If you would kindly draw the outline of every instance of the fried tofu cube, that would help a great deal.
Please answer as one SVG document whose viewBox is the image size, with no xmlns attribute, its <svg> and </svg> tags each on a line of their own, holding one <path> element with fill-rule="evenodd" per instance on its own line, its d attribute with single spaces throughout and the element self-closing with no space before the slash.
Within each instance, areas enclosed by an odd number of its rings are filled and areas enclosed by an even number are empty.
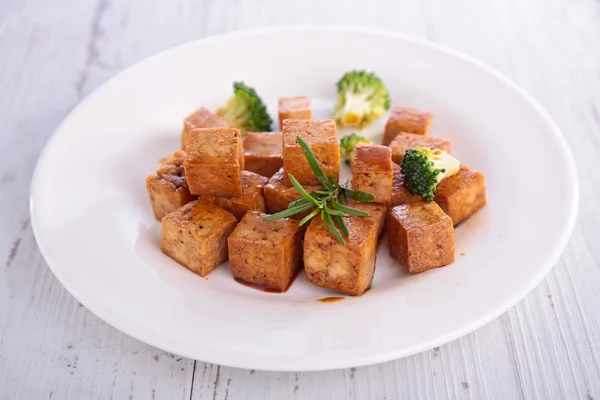
<svg viewBox="0 0 600 400">
<path fill-rule="evenodd" d="M 382 143 L 384 145 L 389 145 L 398 134 L 402 132 L 405 132 L 422 135 L 428 135 L 431 125 L 433 117 L 433 113 L 425 112 L 413 108 L 405 107 L 395 107 L 391 112 L 385 127 L 384 137 Z"/>
<path fill-rule="evenodd" d="M 282 136 L 281 132 L 248 132 L 244 135 L 243 142 L 243 146 L 245 155 L 245 169 L 268 178 L 272 176 L 283 166 L 282 145 Z"/>
<path fill-rule="evenodd" d="M 228 259 L 227 239 L 237 224 L 237 219 L 229 212 L 209 202 L 202 200 L 197 200 L 189 203 L 164 217 L 162 221 L 162 230 L 161 251 L 193 272 L 203 277 L 209 274 L 219 265 Z"/>
<path fill-rule="evenodd" d="M 395 206 L 388 211 L 387 222 L 387 231 L 391 256 L 408 269 L 409 273 L 419 273 L 426 270 L 447 265 L 453 262 L 455 257 L 454 238 L 454 231 L 452 221 L 435 202 L 419 202 Z"/>
<path fill-rule="evenodd" d="M 346 245 L 339 243 L 322 219 L 316 218 L 312 219 L 305 235 L 304 242 L 304 264 L 307 280 L 312 284 L 353 296 L 361 296 L 370 286 L 375 267 L 377 248 L 377 226 L 370 218 L 351 216 L 343 216 L 344 221 L 349 231 L 349 237 L 345 239 Z"/>
<path fill-rule="evenodd" d="M 244 167 L 244 155 L 240 131 L 234 128 L 207 128 L 191 130 L 189 137 L 187 156 L 184 162 L 185 171 L 190 192 L 198 196 L 211 197 L 237 197 L 242 196 L 242 171 Z"/>
<path fill-rule="evenodd" d="M 426 147 L 432 149 L 438 149 L 450 153 L 451 151 L 450 141 L 445 139 L 403 132 L 396 136 L 394 140 L 389 145 L 392 152 L 392 160 L 396 163 L 400 164 L 401 160 L 408 149 L 419 147 Z"/>
<path fill-rule="evenodd" d="M 437 186 L 434 200 L 451 219 L 454 225 L 458 224 L 486 205 L 486 189 L 484 179 L 484 175 L 478 172 L 469 170 L 466 166 L 461 166 L 461 168 L 457 173 L 442 180 Z"/>
<path fill-rule="evenodd" d="M 267 210 L 269 214 L 275 214 L 288 208 L 289 203 L 301 197 L 298 191 L 293 186 L 289 186 L 284 183 L 284 172 L 282 168 L 270 178 L 264 189 L 264 196 Z M 319 185 L 303 186 L 310 193 L 323 188 Z M 309 213 L 303 213 L 292 217 L 299 220 Z"/>
<path fill-rule="evenodd" d="M 374 202 L 381 203 L 387 203 L 391 201 L 392 197 L 392 189 L 393 173 L 391 156 L 392 154 L 390 147 L 375 145 L 360 145 L 356 147 L 354 159 L 352 166 L 352 188 L 355 190 L 373 194 L 375 195 Z"/>
<path fill-rule="evenodd" d="M 145 181 L 149 197 L 155 218 L 160 221 L 165 215 L 172 212 L 196 198 L 196 197 L 189 192 L 183 164 L 186 154 L 184 151 L 177 151 L 172 156 L 162 159 L 160 166 L 157 170 L 155 175 L 148 176 Z"/>
<path fill-rule="evenodd" d="M 284 119 L 305 119 L 309 120 L 312 119 L 311 105 L 310 98 L 306 96 L 295 96 L 297 97 L 279 98 L 279 123 L 282 128 Z"/>
<path fill-rule="evenodd" d="M 222 197 L 217 197 L 205 198 L 214 204 L 230 212 L 240 221 L 248 211 L 256 211 L 265 212 L 266 208 L 264 198 L 263 189 L 264 185 L 268 182 L 268 178 L 262 176 L 249 171 L 242 171 L 242 191 L 243 193 L 241 197 L 226 198 Z"/>
<path fill-rule="evenodd" d="M 370 217 L 364 217 L 372 220 L 377 226 L 378 237 L 384 232 L 387 214 L 387 205 L 385 204 L 370 202 L 362 202 L 350 200 L 347 206 L 364 211 L 370 214 Z"/>
<path fill-rule="evenodd" d="M 231 127 L 228 123 L 216 114 L 203 107 L 200 108 L 183 120 L 183 129 L 181 135 L 181 149 L 186 150 L 188 144 L 189 132 L 194 129 L 205 128 L 220 128 Z"/>
<path fill-rule="evenodd" d="M 403 204 L 418 202 L 423 201 L 422 197 L 418 195 L 414 195 L 410 193 L 403 183 L 404 177 L 401 171 L 401 167 L 394 162 L 392 166 L 393 170 L 392 195 L 390 206 L 395 206 Z"/>
<path fill-rule="evenodd" d="M 340 150 L 338 141 L 336 125 L 333 120 L 296 120 L 288 119 L 283 122 L 282 134 L 283 136 L 283 166 L 285 174 L 284 179 L 286 185 L 291 185 L 287 174 L 292 174 L 301 185 L 318 185 L 319 182 L 308 162 L 302 148 L 297 140 L 297 136 L 300 136 L 309 144 L 326 175 L 328 177 L 332 174 L 339 179 L 340 161 Z"/>
<path fill-rule="evenodd" d="M 267 222 L 263 221 L 267 214 L 256 212 L 248 212 L 243 218 L 228 239 L 229 257 L 231 271 L 236 280 L 263 289 L 276 292 L 283 292 L 287 290 L 302 262 L 302 239 L 304 230 L 296 220 L 286 218 Z"/>
</svg>

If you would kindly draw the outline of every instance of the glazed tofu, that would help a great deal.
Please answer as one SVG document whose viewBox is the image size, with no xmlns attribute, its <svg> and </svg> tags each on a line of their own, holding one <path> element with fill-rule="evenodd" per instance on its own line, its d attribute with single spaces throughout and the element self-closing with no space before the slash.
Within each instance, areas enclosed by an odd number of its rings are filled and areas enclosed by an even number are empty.
<svg viewBox="0 0 600 400">
<path fill-rule="evenodd" d="M 370 202 L 362 202 L 350 200 L 347 206 L 364 211 L 370 214 L 370 217 L 364 217 L 371 219 L 377 226 L 378 237 L 384 232 L 386 220 L 387 210 L 387 205 L 378 203 Z"/>
<path fill-rule="evenodd" d="M 412 273 L 419 273 L 430 269 L 447 265 L 453 262 L 455 254 L 454 243 L 454 231 L 452 221 L 435 202 L 419 202 L 395 206 L 388 211 L 387 222 L 387 230 L 390 252 L 391 256 Z"/>
<path fill-rule="evenodd" d="M 439 149 L 450 153 L 451 151 L 450 141 L 445 139 L 403 132 L 396 136 L 394 140 L 389 145 L 392 152 L 392 160 L 396 163 L 400 164 L 401 160 L 405 154 L 406 150 L 417 147 L 425 147 L 433 149 Z"/>
<path fill-rule="evenodd" d="M 286 185 L 291 185 L 287 174 L 292 174 L 301 185 L 318 185 L 319 182 L 311 168 L 305 156 L 304 151 L 297 140 L 297 136 L 301 136 L 309 144 L 325 173 L 328 177 L 332 174 L 339 179 L 340 159 L 340 150 L 338 141 L 336 125 L 333 120 L 294 120 L 288 119 L 283 122 L 282 134 L 283 136 L 283 167 L 285 172 L 284 179 Z"/>
<path fill-rule="evenodd" d="M 437 186 L 434 200 L 451 219 L 454 225 L 458 224 L 486 205 L 486 191 L 483 173 L 469 170 L 466 166 L 461 166 L 461 168 L 456 174 L 442 180 Z"/>
<path fill-rule="evenodd" d="M 229 257 L 231 271 L 236 280 L 271 291 L 282 292 L 287 290 L 302 262 L 302 239 L 304 229 L 298 225 L 298 221 L 290 219 L 282 219 L 266 222 L 262 221 L 268 214 L 257 212 L 248 212 L 244 217 L 228 239 Z"/>
<path fill-rule="evenodd" d="M 405 186 L 403 182 L 404 176 L 402 175 L 400 166 L 395 163 L 394 162 L 392 166 L 393 170 L 392 195 L 390 206 L 395 206 L 403 204 L 423 201 L 421 196 L 411 194 Z"/>
<path fill-rule="evenodd" d="M 193 272 L 203 277 L 207 275 L 228 258 L 227 239 L 237 224 L 237 219 L 229 212 L 209 202 L 201 200 L 197 200 L 189 203 L 164 217 L 162 221 L 162 230 L 161 251 Z"/>
<path fill-rule="evenodd" d="M 312 218 L 304 239 L 304 264 L 307 280 L 312 284 L 353 296 L 361 296 L 370 286 L 375 267 L 377 248 L 377 226 L 370 218 L 350 216 L 344 216 L 344 221 L 348 228 L 350 234 L 346 241 L 346 245 L 340 244 L 330 231 L 324 221 L 319 218 Z"/>
<path fill-rule="evenodd" d="M 184 119 L 183 128 L 181 135 L 181 148 L 186 151 L 190 131 L 194 129 L 205 128 L 220 128 L 231 127 L 228 123 L 216 114 L 203 107 L 202 107 Z"/>
<path fill-rule="evenodd" d="M 266 177 L 271 177 L 283 166 L 282 147 L 282 136 L 281 132 L 247 132 L 244 136 L 243 143 L 245 158 L 245 169 Z"/>
<path fill-rule="evenodd" d="M 242 196 L 242 171 L 244 167 L 244 155 L 240 131 L 234 128 L 207 128 L 191 130 L 189 136 L 187 156 L 184 162 L 185 171 L 190 192 L 198 196 L 209 197 L 237 197 Z"/>
<path fill-rule="evenodd" d="M 300 198 L 301 196 L 296 189 L 292 186 L 285 185 L 284 180 L 284 173 L 282 168 L 277 173 L 270 178 L 264 189 L 264 196 L 267 210 L 270 215 L 287 209 L 290 202 Z M 319 185 L 303 186 L 310 193 L 323 188 Z M 300 219 L 304 217 L 307 213 L 295 215 L 293 218 Z"/>
<path fill-rule="evenodd" d="M 311 105 L 310 98 L 305 96 L 295 96 L 297 97 L 279 98 L 279 123 L 282 128 L 284 119 L 305 119 L 309 120 L 312 119 Z"/>
<path fill-rule="evenodd" d="M 240 221 L 248 211 L 257 211 L 266 212 L 263 190 L 264 185 L 267 183 L 268 179 L 262 176 L 249 171 L 242 171 L 242 196 L 230 198 L 218 197 L 206 198 L 212 203 L 230 212 Z"/>
<path fill-rule="evenodd" d="M 395 107 L 391 112 L 386 125 L 382 145 L 389 145 L 398 134 L 404 132 L 422 135 L 428 135 L 431 125 L 433 117 L 433 113 L 425 112 L 413 108 L 405 107 Z"/>
<path fill-rule="evenodd" d="M 392 154 L 390 147 L 375 145 L 360 145 L 356 147 L 354 160 L 352 166 L 352 188 L 355 190 L 373 194 L 375 195 L 374 202 L 381 203 L 389 203 L 392 198 L 392 187 L 393 173 L 391 156 Z"/>
<path fill-rule="evenodd" d="M 155 218 L 160 221 L 165 215 L 172 212 L 196 198 L 196 197 L 189 192 L 183 164 L 186 154 L 184 151 L 177 151 L 171 156 L 161 160 L 161 164 L 155 175 L 148 176 L 145 181 L 149 197 Z"/>
</svg>

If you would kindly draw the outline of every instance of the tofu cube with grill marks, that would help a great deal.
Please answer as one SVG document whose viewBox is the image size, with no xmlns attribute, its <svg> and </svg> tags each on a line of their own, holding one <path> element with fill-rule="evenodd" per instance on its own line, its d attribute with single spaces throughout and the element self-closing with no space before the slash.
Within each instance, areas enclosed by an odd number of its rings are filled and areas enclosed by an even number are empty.
<svg viewBox="0 0 600 400">
<path fill-rule="evenodd" d="M 275 174 L 283 165 L 282 148 L 282 136 L 281 132 L 248 132 L 244 135 L 243 144 L 245 156 L 245 169 L 247 170 L 269 178 Z"/>
<path fill-rule="evenodd" d="M 392 151 L 392 160 L 396 163 L 400 164 L 401 160 L 408 149 L 419 147 L 426 147 L 432 149 L 438 149 L 450 153 L 451 149 L 450 142 L 445 139 L 403 132 L 396 136 L 389 146 Z"/>
<path fill-rule="evenodd" d="M 282 128 L 284 119 L 305 119 L 309 120 L 312 118 L 311 105 L 310 98 L 305 96 L 295 96 L 297 97 L 279 98 L 279 123 Z"/>
<path fill-rule="evenodd" d="M 243 218 L 228 239 L 231 271 L 236 280 L 271 291 L 280 292 L 286 291 L 302 262 L 302 239 L 304 228 L 298 226 L 298 221 L 286 218 L 267 222 L 263 221 L 267 214 L 256 212 L 248 212 Z"/>
<path fill-rule="evenodd" d="M 234 128 L 208 128 L 204 129 L 195 129 L 190 132 L 186 160 L 183 162 L 190 192 L 198 196 L 237 197 L 242 196 L 242 171 L 244 167 L 244 155 L 240 131 Z"/>
<path fill-rule="evenodd" d="M 350 200 L 349 199 L 348 206 L 368 213 L 371 215 L 368 217 L 363 217 L 370 219 L 376 224 L 377 228 L 378 236 L 382 234 L 385 228 L 386 219 L 387 215 L 387 205 L 385 204 L 370 202 L 362 202 Z"/>
<path fill-rule="evenodd" d="M 345 239 L 346 245 L 339 243 L 322 219 L 316 218 L 312 219 L 305 235 L 304 242 L 304 264 L 307 280 L 314 285 L 329 289 L 353 296 L 361 296 L 370 286 L 375 267 L 377 248 L 377 226 L 370 218 L 351 216 L 343 216 L 344 221 L 350 233 L 349 237 Z"/>
<path fill-rule="evenodd" d="M 193 272 L 203 277 L 207 275 L 228 258 L 227 239 L 237 224 L 237 219 L 229 212 L 209 202 L 201 200 L 196 200 L 165 216 L 162 221 L 162 230 L 161 251 Z"/>
<path fill-rule="evenodd" d="M 297 136 L 301 137 L 309 144 L 327 177 L 333 174 L 338 180 L 340 167 L 340 150 L 338 141 L 336 125 L 333 120 L 293 120 L 289 119 L 283 121 L 282 133 L 283 137 L 283 155 L 284 181 L 286 185 L 291 185 L 287 174 L 292 174 L 301 185 L 318 185 L 319 182 L 309 164 L 302 148 L 297 140 Z"/>
<path fill-rule="evenodd" d="M 184 119 L 183 128 L 181 135 L 181 149 L 186 150 L 188 144 L 190 131 L 194 129 L 207 128 L 220 128 L 231 127 L 228 123 L 216 114 L 205 108 L 202 107 Z"/>
<path fill-rule="evenodd" d="M 240 221 L 248 211 L 256 211 L 265 212 L 266 210 L 263 192 L 263 188 L 268 180 L 267 178 L 249 171 L 242 171 L 242 196 L 230 198 L 218 197 L 206 198 L 212 203 L 230 212 Z"/>
<path fill-rule="evenodd" d="M 177 151 L 171 156 L 161 160 L 160 166 L 157 170 L 155 175 L 148 176 L 145 181 L 149 197 L 155 218 L 160 221 L 165 215 L 172 212 L 196 198 L 196 197 L 189 192 L 183 164 L 186 154 L 184 151 Z"/>
<path fill-rule="evenodd" d="M 352 188 L 355 190 L 373 194 L 375 195 L 374 202 L 381 203 L 387 203 L 391 201 L 392 197 L 392 185 L 393 175 L 391 155 L 391 149 L 385 146 L 371 145 L 360 145 L 356 147 L 354 160 L 352 166 Z"/>
<path fill-rule="evenodd" d="M 404 177 L 401 171 L 401 167 L 394 162 L 392 166 L 393 170 L 392 195 L 390 206 L 394 206 L 398 205 L 423 201 L 422 197 L 418 195 L 411 194 L 409 190 L 404 186 Z"/>
<path fill-rule="evenodd" d="M 435 202 L 418 202 L 396 206 L 388 211 L 387 224 L 387 230 L 390 252 L 391 256 L 412 273 L 419 273 L 426 270 L 447 265 L 453 262 L 455 257 L 454 240 L 454 231 L 452 221 Z"/>
<path fill-rule="evenodd" d="M 292 186 L 289 186 L 284 183 L 284 172 L 281 168 L 277 173 L 270 178 L 264 189 L 264 196 L 267 210 L 269 214 L 275 214 L 288 208 L 289 203 L 300 198 L 301 196 L 297 190 Z M 310 193 L 322 189 L 322 186 L 318 185 L 304 186 L 303 187 Z M 293 216 L 294 219 L 300 219 L 309 213 L 307 212 Z"/>
<path fill-rule="evenodd" d="M 384 145 L 389 145 L 399 133 L 405 132 L 422 135 L 428 135 L 431 125 L 433 117 L 433 113 L 425 112 L 409 107 L 395 107 L 391 112 L 385 127 L 384 137 L 382 143 Z"/>
<path fill-rule="evenodd" d="M 437 186 L 434 200 L 451 219 L 454 225 L 458 224 L 486 205 L 486 191 L 483 173 L 469 170 L 466 166 L 461 166 L 461 168 L 457 173 L 442 180 Z"/>
</svg>

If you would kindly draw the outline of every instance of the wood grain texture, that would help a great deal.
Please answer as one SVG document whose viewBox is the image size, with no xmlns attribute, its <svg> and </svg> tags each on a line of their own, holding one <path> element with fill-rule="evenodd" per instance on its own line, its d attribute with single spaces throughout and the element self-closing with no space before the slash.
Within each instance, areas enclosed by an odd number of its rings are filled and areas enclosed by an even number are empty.
<svg viewBox="0 0 600 400">
<path fill-rule="evenodd" d="M 476 1 L 308 0 L 296 2 L 269 0 L 175 0 L 171 1 L 95 0 L 5 0 L 0 3 L 0 293 L 0 398 L 15 399 L 164 399 L 600 399 L 600 296 L 596 295 L 600 282 L 600 198 L 600 5 L 596 0 L 508 0 Z M 216 33 L 255 27 L 301 23 L 349 24 L 383 28 L 420 36 L 448 45 L 473 56 L 501 71 L 527 90 L 546 108 L 562 129 L 576 157 L 581 184 L 580 214 L 572 239 L 552 273 L 533 293 L 503 316 L 471 334 L 439 348 L 404 359 L 368 367 L 319 373 L 272 373 L 222 367 L 173 356 L 136 341 L 110 327 L 82 307 L 60 285 L 44 263 L 34 241 L 28 218 L 28 190 L 34 166 L 42 147 L 65 115 L 96 86 L 122 69 L 158 51 L 183 42 Z M 534 206 L 536 199 L 526 199 L 523 206 Z"/>
</svg>

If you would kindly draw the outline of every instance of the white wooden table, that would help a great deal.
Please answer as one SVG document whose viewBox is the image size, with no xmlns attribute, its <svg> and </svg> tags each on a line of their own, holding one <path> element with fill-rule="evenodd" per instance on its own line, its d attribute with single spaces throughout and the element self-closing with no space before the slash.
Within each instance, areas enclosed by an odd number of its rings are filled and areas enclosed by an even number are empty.
<svg viewBox="0 0 600 400">
<path fill-rule="evenodd" d="M 151 0 L 0 0 L 0 399 L 330 399 L 440 399 L 444 398 L 497 399 L 600 399 L 600 80 L 600 3 L 596 0 L 395 1 L 391 0 L 304 0 L 295 2 L 259 0 Z M 581 184 L 580 214 L 570 243 L 554 270 L 533 293 L 506 314 L 473 333 L 444 346 L 405 359 L 369 367 L 318 373 L 274 373 L 228 368 L 174 356 L 129 338 L 95 317 L 66 292 L 50 272 L 37 249 L 29 223 L 28 192 L 33 168 L 41 149 L 63 117 L 94 88 L 120 70 L 160 50 L 193 39 L 222 32 L 253 27 L 302 23 L 351 24 L 384 28 L 420 36 L 452 46 L 495 67 L 529 91 L 559 123 L 576 157 Z M 523 199 L 523 206 L 532 206 L 545 199 Z"/>
</svg>

